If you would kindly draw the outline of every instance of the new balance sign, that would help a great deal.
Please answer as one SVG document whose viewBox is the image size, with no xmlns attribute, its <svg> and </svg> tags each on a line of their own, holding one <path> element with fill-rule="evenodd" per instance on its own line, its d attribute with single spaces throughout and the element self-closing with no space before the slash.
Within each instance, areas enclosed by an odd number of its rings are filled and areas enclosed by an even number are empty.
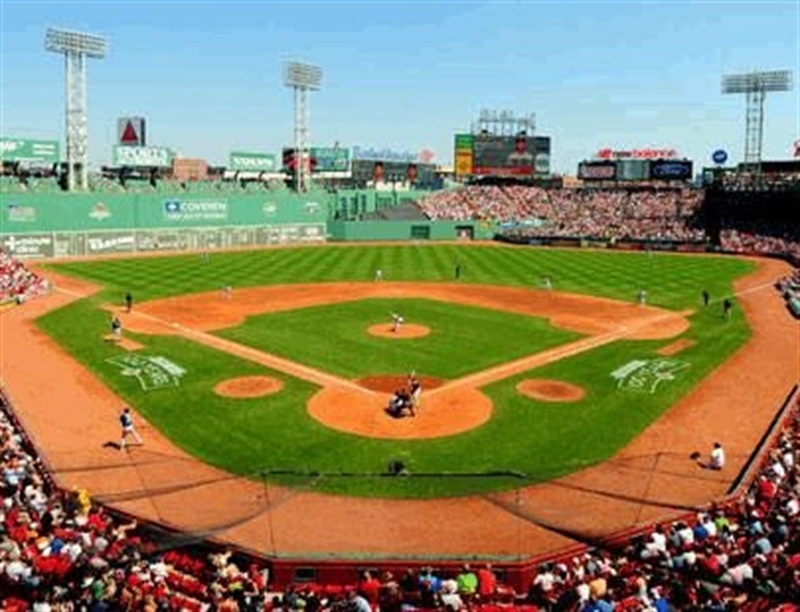
<svg viewBox="0 0 800 612">
<path fill-rule="evenodd" d="M 272 154 L 258 153 L 249 153 L 231 152 L 229 160 L 228 170 L 245 171 L 268 172 L 276 171 L 277 167 L 277 160 L 276 155 Z"/>
<path fill-rule="evenodd" d="M 172 166 L 173 156 L 173 152 L 166 148 L 162 147 L 143 147 L 115 146 L 113 152 L 113 165 L 120 167 L 155 167 L 166 168 Z"/>
</svg>

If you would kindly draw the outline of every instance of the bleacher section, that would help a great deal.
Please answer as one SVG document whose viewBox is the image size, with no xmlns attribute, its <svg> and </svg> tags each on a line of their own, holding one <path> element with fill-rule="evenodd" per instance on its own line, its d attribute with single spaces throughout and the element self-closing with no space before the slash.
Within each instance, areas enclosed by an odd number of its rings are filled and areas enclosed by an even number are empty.
<svg viewBox="0 0 800 612">
<path fill-rule="evenodd" d="M 420 207 L 416 204 L 412 202 L 405 202 L 396 206 L 383 208 L 375 212 L 376 219 L 390 221 L 412 221 L 425 220 L 426 216 Z"/>
</svg>

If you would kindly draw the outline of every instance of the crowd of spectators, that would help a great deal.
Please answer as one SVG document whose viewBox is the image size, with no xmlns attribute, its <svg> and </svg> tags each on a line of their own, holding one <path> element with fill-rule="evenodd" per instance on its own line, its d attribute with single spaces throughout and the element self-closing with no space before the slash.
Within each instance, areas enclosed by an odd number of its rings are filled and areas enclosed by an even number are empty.
<svg viewBox="0 0 800 612">
<path fill-rule="evenodd" d="M 800 185 L 800 173 L 796 172 L 787 172 L 771 173 L 768 175 L 754 173 L 738 172 L 728 172 L 721 175 L 721 183 L 723 188 L 727 190 L 738 191 L 748 191 L 757 189 L 796 188 Z"/>
<path fill-rule="evenodd" d="M 470 186 L 451 191 L 433 193 L 417 203 L 430 220 L 448 219 L 459 221 L 495 221 L 503 223 L 535 222 L 515 227 L 516 232 L 522 231 L 529 237 L 561 237 L 605 239 L 633 239 L 702 242 L 707 238 L 705 232 L 697 223 L 697 216 L 702 204 L 703 191 L 691 189 L 632 190 L 620 189 L 566 189 L 548 190 L 539 187 L 515 185 L 511 186 Z"/>
<path fill-rule="evenodd" d="M 796 405 L 749 488 L 740 498 L 627 538 L 622 545 L 588 549 L 581 554 L 542 564 L 526 592 L 517 592 L 499 583 L 490 564 L 439 572 L 431 568 L 410 569 L 397 578 L 389 571 L 378 576 L 366 571 L 350 585 L 291 584 L 275 592 L 265 565 L 224 551 L 207 554 L 178 550 L 169 551 L 134 520 L 124 520 L 94 503 L 86 490 L 61 491 L 53 487 L 43 464 L 7 404 L 0 406 L 0 470 L 2 474 L 2 507 L 0 511 L 0 600 L 3 611 L 55 612 L 121 610 L 204 610 L 249 611 L 278 609 L 314 612 L 329 610 L 407 612 L 415 609 L 476 610 L 481 612 L 571 610 L 586 612 L 613 610 L 768 610 L 797 611 L 800 596 L 800 412 Z"/>
<path fill-rule="evenodd" d="M 28 269 L 23 263 L 0 248 L 0 304 L 12 301 L 20 304 L 30 298 L 46 293 L 48 289 L 48 284 L 47 280 Z"/>
<path fill-rule="evenodd" d="M 787 255 L 800 260 L 800 225 L 786 222 L 781 223 L 739 218 L 741 219 L 724 221 L 720 233 L 720 245 L 723 251 L 738 253 L 773 254 Z"/>
</svg>

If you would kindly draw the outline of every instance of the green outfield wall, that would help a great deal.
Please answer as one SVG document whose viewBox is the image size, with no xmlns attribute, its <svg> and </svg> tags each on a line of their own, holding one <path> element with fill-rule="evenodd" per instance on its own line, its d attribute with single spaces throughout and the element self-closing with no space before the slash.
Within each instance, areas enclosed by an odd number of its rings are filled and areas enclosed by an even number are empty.
<svg viewBox="0 0 800 612">
<path fill-rule="evenodd" d="M 321 242 L 325 240 L 331 195 L 326 192 L 312 192 L 305 194 L 266 192 L 262 194 L 123 194 L 101 193 L 79 194 L 1 194 L 0 245 L 14 255 L 25 258 L 61 257 L 162 250 L 197 250 L 305 242 Z"/>
<path fill-rule="evenodd" d="M 495 233 L 496 225 L 483 222 L 429 221 L 333 221 L 328 224 L 328 239 L 334 241 L 397 241 L 420 240 L 484 240 L 491 239 Z"/>
<path fill-rule="evenodd" d="M 57 193 L 0 193 L 0 247 L 20 258 L 73 257 L 160 251 L 206 250 L 327 241 L 378 241 L 487 239 L 492 237 L 496 227 L 487 223 L 436 221 L 352 221 L 364 214 L 414 201 L 426 192 L 386 192 L 363 190 L 332 192 L 318 191 L 301 194 L 290 192 L 267 192 L 255 194 L 203 193 L 160 194 L 100 193 L 77 194 Z"/>
</svg>

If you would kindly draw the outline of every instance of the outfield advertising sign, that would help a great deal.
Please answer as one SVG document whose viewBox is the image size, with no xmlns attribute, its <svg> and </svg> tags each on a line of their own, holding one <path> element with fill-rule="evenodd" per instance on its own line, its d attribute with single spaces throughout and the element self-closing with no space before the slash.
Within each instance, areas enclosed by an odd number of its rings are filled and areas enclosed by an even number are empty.
<svg viewBox="0 0 800 612">
<path fill-rule="evenodd" d="M 149 167 L 168 168 L 172 166 L 174 155 L 172 151 L 165 147 L 145 146 L 130 146 L 118 145 L 113 148 L 113 165 L 119 167 Z"/>
<path fill-rule="evenodd" d="M 276 154 L 263 153 L 231 152 L 229 158 L 228 169 L 238 171 L 267 172 L 274 172 L 279 171 Z"/>
<path fill-rule="evenodd" d="M 3 250 L 15 257 L 26 258 L 45 258 L 54 256 L 54 242 L 52 234 L 30 234 L 19 236 L 13 234 L 3 237 L 0 241 Z"/>
<path fill-rule="evenodd" d="M 86 239 L 86 249 L 88 254 L 126 253 L 135 251 L 136 241 L 133 232 L 119 233 L 107 233 L 97 232 L 88 235 Z"/>
<path fill-rule="evenodd" d="M 228 203 L 225 201 L 185 201 L 177 199 L 170 199 L 163 203 L 164 218 L 169 221 L 186 223 L 190 223 L 200 221 L 227 221 L 228 217 Z"/>
<path fill-rule="evenodd" d="M 60 145 L 58 141 L 24 139 L 5 137 L 0 137 L 0 155 L 3 162 L 26 162 L 46 164 L 57 164 L 60 160 Z"/>
<path fill-rule="evenodd" d="M 350 168 L 350 150 L 345 148 L 331 147 L 311 147 L 310 150 L 311 157 L 316 161 L 314 171 L 318 173 L 325 172 L 337 172 L 342 173 L 347 172 Z"/>
</svg>

